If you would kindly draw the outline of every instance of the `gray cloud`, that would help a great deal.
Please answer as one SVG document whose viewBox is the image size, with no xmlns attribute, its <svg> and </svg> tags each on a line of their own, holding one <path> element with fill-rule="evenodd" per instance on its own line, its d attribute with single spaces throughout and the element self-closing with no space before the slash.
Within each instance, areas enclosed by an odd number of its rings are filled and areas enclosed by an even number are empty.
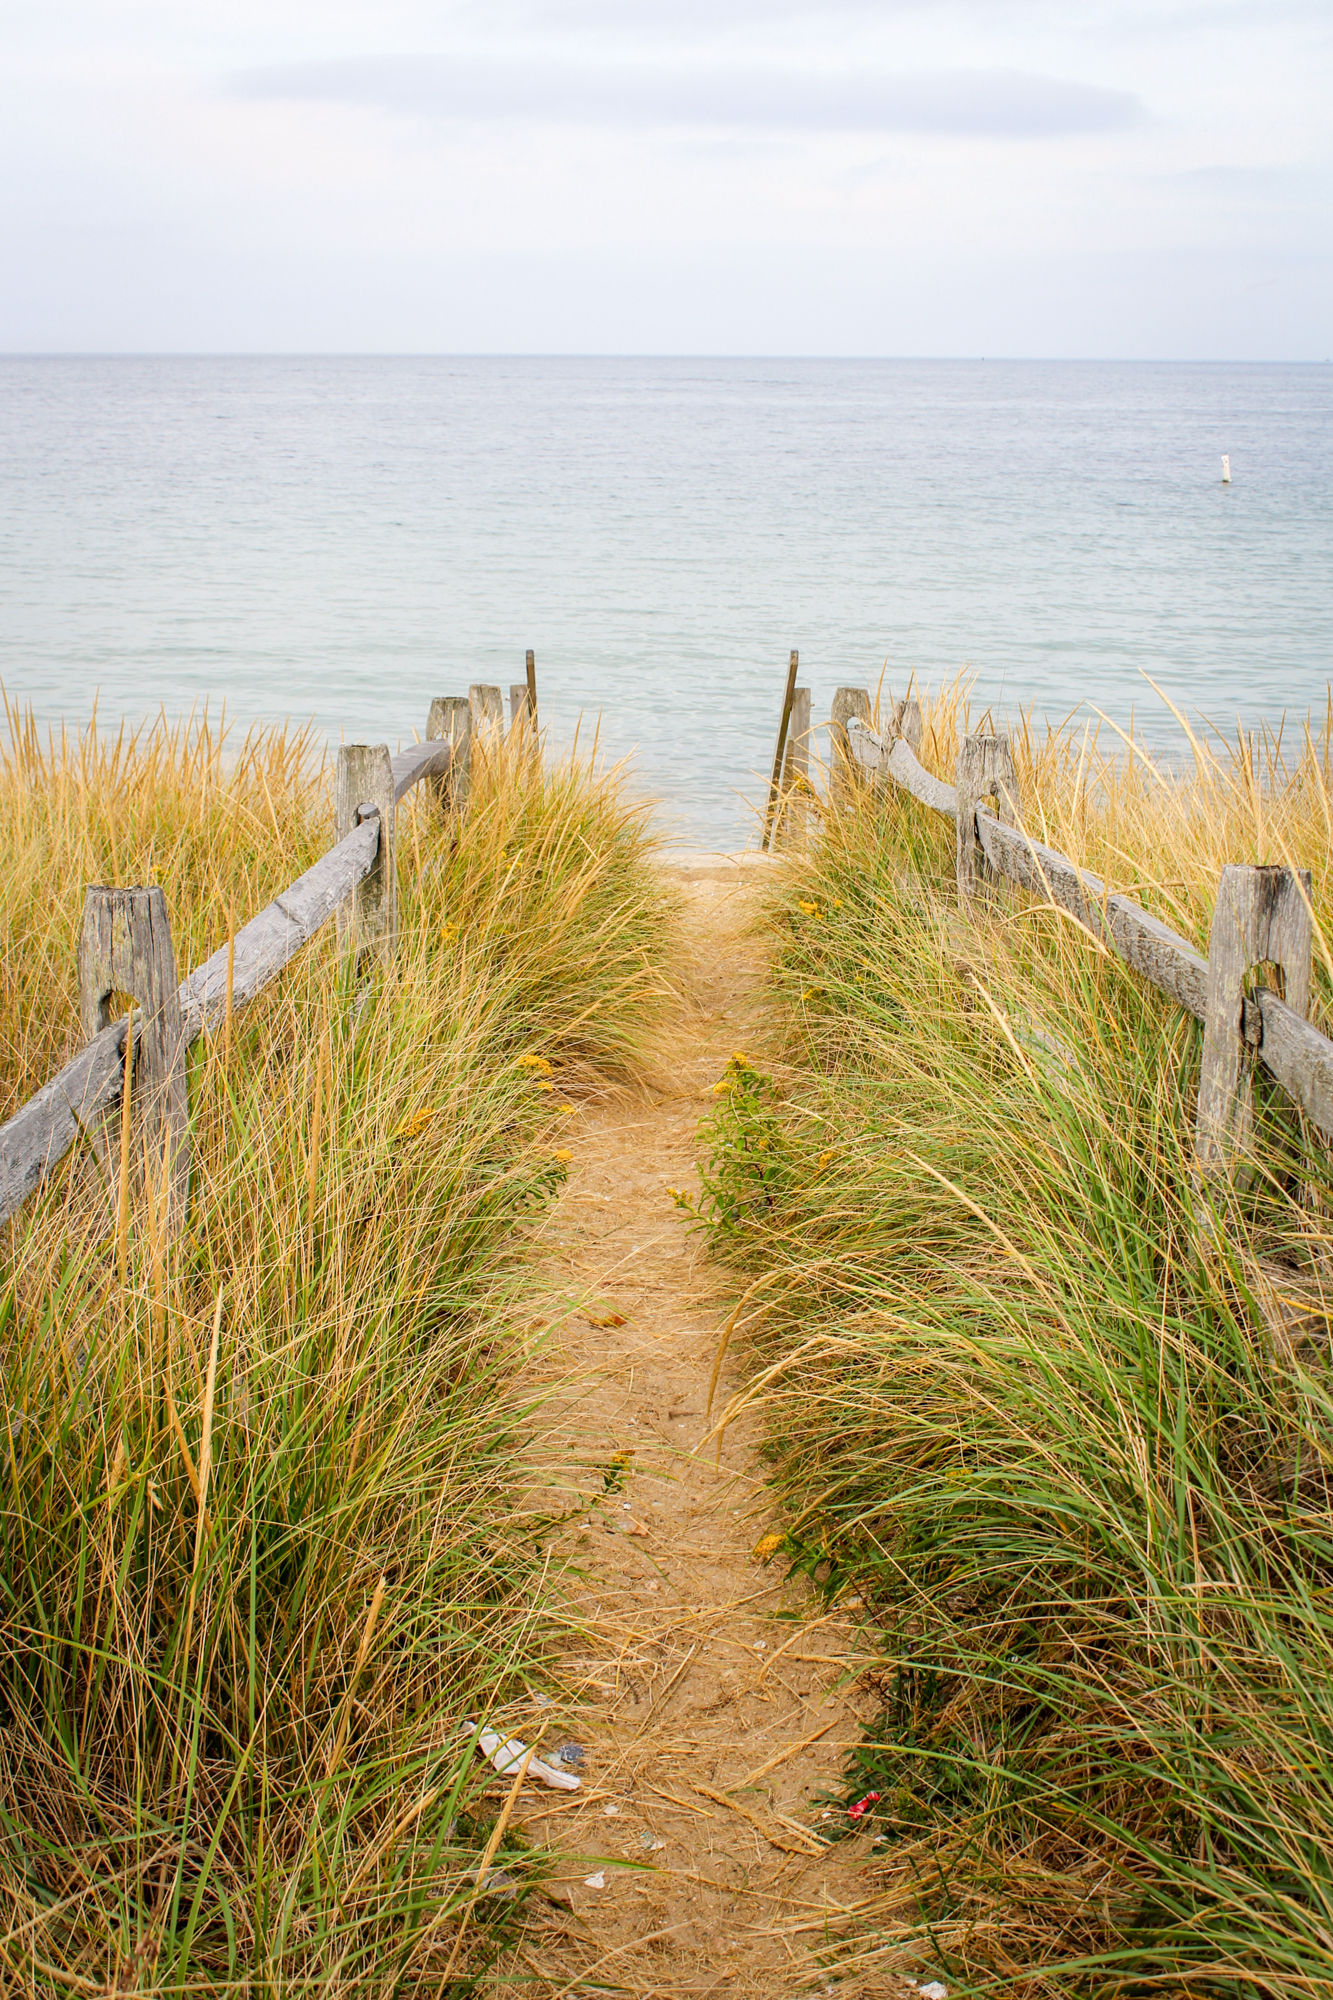
<svg viewBox="0 0 1333 2000">
<path fill-rule="evenodd" d="M 791 131 L 870 131 L 1021 138 L 1121 130 L 1145 122 L 1144 108 L 1133 93 L 1012 70 L 936 70 L 897 75 L 850 70 L 828 76 L 765 65 L 634 61 L 607 65 L 477 56 L 387 55 L 271 66 L 242 71 L 229 80 L 234 93 L 251 98 L 350 103 L 445 119 L 536 119 L 583 124 L 761 128 Z"/>
</svg>

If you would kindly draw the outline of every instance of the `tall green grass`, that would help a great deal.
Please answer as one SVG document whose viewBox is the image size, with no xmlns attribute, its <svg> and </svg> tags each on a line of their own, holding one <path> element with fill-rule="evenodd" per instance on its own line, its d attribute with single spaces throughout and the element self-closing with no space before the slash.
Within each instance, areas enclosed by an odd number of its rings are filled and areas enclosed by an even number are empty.
<svg viewBox="0 0 1333 2000">
<path fill-rule="evenodd" d="M 901 796 L 853 801 L 772 899 L 774 1059 L 732 1062 L 708 1134 L 703 1208 L 715 1250 L 744 1277 L 737 1323 L 752 1343 L 746 1401 L 764 1408 L 789 1557 L 831 1590 L 859 1589 L 880 1631 L 879 1720 L 848 1770 L 849 1795 L 881 1794 L 858 1824 L 874 1830 L 867 1903 L 830 1954 L 849 1969 L 894 1945 L 976 1992 L 1314 1994 L 1333 1988 L 1333 1183 L 1327 1146 L 1264 1089 L 1251 1169 L 1212 1205 L 1196 1186 L 1191 1147 L 1200 1030 L 1058 913 L 1004 890 L 964 920 L 952 895 L 952 830 Z M 1194 783 L 1165 783 L 1140 759 L 1101 762 L 1075 734 L 1018 742 L 1026 818 L 1205 942 L 1211 887 L 1222 859 L 1291 859 L 1315 866 L 1317 915 L 1327 914 L 1328 735 L 1255 769 L 1254 745 L 1204 750 Z M 947 703 L 934 718 L 935 757 L 946 775 L 959 719 Z M 1317 1012 L 1328 1019 L 1327 962 L 1317 968 Z"/>
<path fill-rule="evenodd" d="M 476 1881 L 490 1820 L 466 1718 L 492 1715 L 540 1669 L 546 1638 L 540 1556 L 514 1510 L 520 1367 L 528 1355 L 512 1234 L 562 1183 L 574 1090 L 633 1064 L 651 1024 L 671 929 L 642 817 L 584 765 L 548 770 L 521 743 L 474 753 L 472 808 L 460 826 L 420 788 L 400 817 L 400 942 L 394 960 L 357 984 L 331 935 L 319 939 L 268 995 L 196 1052 L 189 1079 L 195 1186 L 186 1231 L 167 1241 L 161 1159 L 140 1160 L 125 1281 L 117 1269 L 114 1196 L 90 1147 L 8 1228 L 0 1290 L 0 1526 L 0 1983 L 13 1992 L 297 1993 L 466 1990 L 514 1910 Z M 10 865 L 10 1087 L 25 1094 L 39 1043 L 19 1005 L 70 1013 L 69 949 L 84 879 L 165 880 L 184 970 L 224 935 L 232 892 L 239 924 L 321 848 L 330 819 L 323 777 L 282 737 L 254 737 L 231 759 L 205 729 L 44 752 L 23 732 L 0 773 Z M 49 888 L 43 900 L 20 876 L 40 852 Z"/>
</svg>

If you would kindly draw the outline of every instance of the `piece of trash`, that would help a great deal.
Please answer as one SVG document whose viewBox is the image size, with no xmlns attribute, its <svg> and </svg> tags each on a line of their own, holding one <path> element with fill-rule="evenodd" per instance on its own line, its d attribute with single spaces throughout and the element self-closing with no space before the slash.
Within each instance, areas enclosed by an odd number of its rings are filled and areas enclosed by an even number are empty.
<svg viewBox="0 0 1333 2000">
<path fill-rule="evenodd" d="M 852 1819 L 858 1819 L 866 1812 L 870 1805 L 880 1800 L 882 1795 L 877 1791 L 867 1793 L 853 1805 L 848 1808 L 848 1817 Z"/>
<path fill-rule="evenodd" d="M 626 1316 L 613 1311 L 585 1311 L 583 1316 L 587 1323 L 595 1328 L 618 1328 L 627 1324 Z"/>
<path fill-rule="evenodd" d="M 641 1846 L 648 1851 L 654 1851 L 662 1848 L 665 1844 L 662 1840 L 657 1838 L 650 1832 L 646 1830 L 640 1833 Z"/>
<path fill-rule="evenodd" d="M 585 1762 L 585 1751 L 576 1743 L 570 1741 L 560 1745 L 554 1755 L 554 1761 L 566 1766 L 581 1768 Z"/>
<path fill-rule="evenodd" d="M 499 1773 L 506 1774 L 517 1771 L 528 1754 L 528 1747 L 518 1739 L 505 1739 L 493 1730 L 482 1728 L 478 1734 L 477 1741 L 483 1753 Z M 543 1761 L 534 1755 L 528 1763 L 528 1776 L 556 1789 L 570 1791 L 580 1789 L 580 1779 Z"/>
<path fill-rule="evenodd" d="M 585 1879 L 585 1886 L 597 1890 L 605 1888 L 605 1875 L 601 1870 Z"/>
<path fill-rule="evenodd" d="M 918 1990 L 924 2000 L 948 2000 L 948 1988 L 943 1982 L 933 1981 L 919 1987 Z"/>
<path fill-rule="evenodd" d="M 760 1640 L 754 1641 L 754 1650 L 766 1650 L 766 1642 Z"/>
<path fill-rule="evenodd" d="M 613 1802 L 608 1802 L 603 1809 L 605 1816 L 611 1817 L 618 1816 L 620 1812 L 620 1806 Z"/>
</svg>

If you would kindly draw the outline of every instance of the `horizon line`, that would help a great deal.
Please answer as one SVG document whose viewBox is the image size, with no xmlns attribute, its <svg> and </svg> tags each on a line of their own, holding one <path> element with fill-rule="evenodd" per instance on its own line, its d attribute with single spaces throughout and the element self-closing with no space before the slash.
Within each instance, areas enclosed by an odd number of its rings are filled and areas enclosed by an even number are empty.
<svg viewBox="0 0 1333 2000">
<path fill-rule="evenodd" d="M 565 349 L 541 350 L 389 348 L 0 348 L 0 361 L 120 360 L 294 360 L 588 361 L 719 362 L 846 362 L 912 364 L 1005 362 L 1031 365 L 1200 366 L 1330 366 L 1333 357 L 1304 357 L 1143 354 L 1115 355 L 1000 353 L 904 353 L 733 351 L 685 351 Z"/>
</svg>

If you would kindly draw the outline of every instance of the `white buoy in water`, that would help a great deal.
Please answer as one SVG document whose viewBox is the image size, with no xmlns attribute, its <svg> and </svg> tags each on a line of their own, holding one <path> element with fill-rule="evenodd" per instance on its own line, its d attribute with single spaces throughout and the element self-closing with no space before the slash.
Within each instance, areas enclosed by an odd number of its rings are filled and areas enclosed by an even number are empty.
<svg viewBox="0 0 1333 2000">
<path fill-rule="evenodd" d="M 1221 461 L 1222 469 L 1222 483 L 1231 483 L 1230 459 L 1228 455 L 1222 455 Z"/>
</svg>

